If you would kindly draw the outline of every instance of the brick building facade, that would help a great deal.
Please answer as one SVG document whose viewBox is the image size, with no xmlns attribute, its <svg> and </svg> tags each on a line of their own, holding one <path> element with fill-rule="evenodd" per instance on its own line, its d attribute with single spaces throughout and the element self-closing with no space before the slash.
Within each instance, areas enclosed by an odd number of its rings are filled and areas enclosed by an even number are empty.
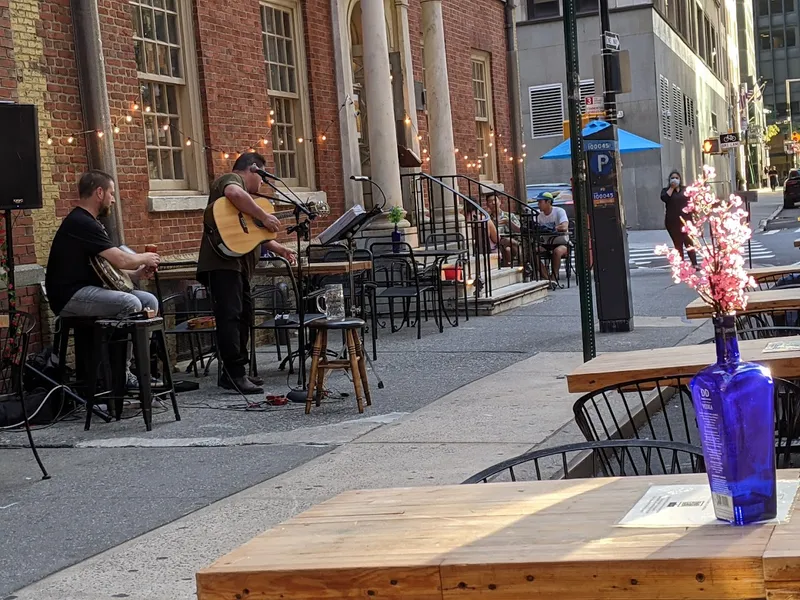
<svg viewBox="0 0 800 600">
<path fill-rule="evenodd" d="M 156 243 L 163 257 L 191 254 L 198 250 L 202 214 L 210 181 L 230 169 L 238 153 L 253 148 L 267 156 L 269 170 L 277 172 L 302 195 L 325 196 L 333 211 L 330 219 L 314 225 L 317 231 L 362 198 L 348 176 L 369 170 L 367 139 L 358 140 L 370 113 L 361 85 L 359 31 L 359 0 L 265 0 L 224 6 L 213 0 L 99 0 L 109 102 L 115 129 L 102 134 L 113 139 L 125 243 L 138 251 L 147 243 Z M 76 181 L 88 166 L 86 138 L 100 134 L 84 127 L 69 0 L 0 0 L 0 100 L 38 105 L 44 208 L 18 216 L 15 227 L 16 258 L 21 267 L 18 277 L 26 307 L 37 305 L 52 236 L 76 195 Z M 510 135 L 503 0 L 443 0 L 442 10 L 457 170 L 513 188 L 513 162 L 503 150 Z M 425 97 L 422 3 L 439 0 L 384 0 L 389 52 L 411 56 L 413 81 L 401 103 L 417 107 Z M 424 169 L 430 169 L 428 119 L 424 104 L 405 118 Z M 484 150 L 481 167 L 467 167 Z"/>
</svg>

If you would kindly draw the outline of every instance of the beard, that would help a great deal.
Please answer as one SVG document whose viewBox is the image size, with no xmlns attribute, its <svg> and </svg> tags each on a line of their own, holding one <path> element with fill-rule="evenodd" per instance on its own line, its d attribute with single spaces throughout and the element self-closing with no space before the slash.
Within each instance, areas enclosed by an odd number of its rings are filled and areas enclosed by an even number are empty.
<svg viewBox="0 0 800 600">
<path fill-rule="evenodd" d="M 100 210 L 98 214 L 99 219 L 100 218 L 104 218 L 109 216 L 111 211 L 111 207 L 109 206 L 103 206 Z"/>
</svg>

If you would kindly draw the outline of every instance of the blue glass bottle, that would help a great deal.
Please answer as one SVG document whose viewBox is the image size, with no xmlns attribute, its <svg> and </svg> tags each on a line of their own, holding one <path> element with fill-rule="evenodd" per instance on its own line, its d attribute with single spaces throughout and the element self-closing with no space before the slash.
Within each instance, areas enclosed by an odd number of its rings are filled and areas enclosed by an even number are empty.
<svg viewBox="0 0 800 600">
<path fill-rule="evenodd" d="M 740 362 L 740 357 L 734 315 L 714 318 L 717 363 L 701 370 L 690 383 L 716 517 L 739 525 L 774 518 L 777 513 L 773 388 L 773 380 L 768 369 L 758 364 Z"/>
</svg>

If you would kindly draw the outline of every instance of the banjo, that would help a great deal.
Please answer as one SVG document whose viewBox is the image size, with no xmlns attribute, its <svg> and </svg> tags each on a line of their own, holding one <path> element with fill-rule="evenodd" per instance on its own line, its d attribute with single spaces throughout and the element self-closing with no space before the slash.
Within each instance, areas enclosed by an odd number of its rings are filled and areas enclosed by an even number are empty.
<svg viewBox="0 0 800 600">
<path fill-rule="evenodd" d="M 133 282 L 128 274 L 112 265 L 108 260 L 99 255 L 96 255 L 90 259 L 90 264 L 106 289 L 130 293 L 135 289 Z M 128 246 L 120 246 L 120 249 L 131 254 L 136 254 Z"/>
</svg>

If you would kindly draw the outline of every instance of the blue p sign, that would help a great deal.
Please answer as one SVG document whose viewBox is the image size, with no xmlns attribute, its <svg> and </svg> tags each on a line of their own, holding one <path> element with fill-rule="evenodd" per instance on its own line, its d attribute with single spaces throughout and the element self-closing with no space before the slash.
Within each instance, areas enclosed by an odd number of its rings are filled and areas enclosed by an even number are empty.
<svg viewBox="0 0 800 600">
<path fill-rule="evenodd" d="M 611 172 L 614 163 L 614 159 L 611 153 L 607 152 L 596 152 L 589 163 L 591 168 L 597 175 L 605 175 Z"/>
</svg>

